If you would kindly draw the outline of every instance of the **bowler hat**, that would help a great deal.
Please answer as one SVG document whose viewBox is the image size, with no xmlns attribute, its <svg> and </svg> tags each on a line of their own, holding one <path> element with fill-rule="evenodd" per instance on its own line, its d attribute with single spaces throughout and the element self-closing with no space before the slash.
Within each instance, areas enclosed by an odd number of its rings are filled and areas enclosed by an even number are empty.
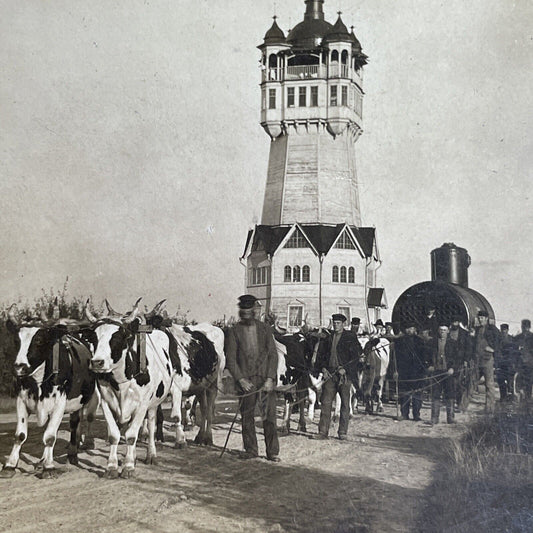
<svg viewBox="0 0 533 533">
<path fill-rule="evenodd" d="M 243 295 L 238 298 L 238 307 L 241 309 L 249 309 L 253 308 L 257 300 L 256 297 L 250 294 L 245 294 L 247 295 Z"/>
<path fill-rule="evenodd" d="M 347 319 L 345 315 L 338 313 L 340 314 L 333 314 L 332 317 L 332 321 L 340 321 L 345 322 Z"/>
<path fill-rule="evenodd" d="M 375 327 L 385 327 L 384 324 L 381 319 L 378 319 L 374 324 Z"/>
<path fill-rule="evenodd" d="M 355 325 L 359 325 L 361 321 L 359 317 L 353 317 L 351 320 L 351 324 Z"/>
<path fill-rule="evenodd" d="M 509 329 L 509 324 L 503 323 L 500 325 L 500 329 L 510 330 Z"/>
</svg>

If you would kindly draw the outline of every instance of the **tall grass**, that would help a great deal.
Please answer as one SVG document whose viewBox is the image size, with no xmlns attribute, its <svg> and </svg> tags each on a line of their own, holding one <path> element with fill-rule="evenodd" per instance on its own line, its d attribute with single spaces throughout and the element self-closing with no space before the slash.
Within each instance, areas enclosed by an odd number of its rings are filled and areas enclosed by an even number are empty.
<svg viewBox="0 0 533 533">
<path fill-rule="evenodd" d="M 472 423 L 462 438 L 451 442 L 448 464 L 441 466 L 428 499 L 432 511 L 423 518 L 425 531 L 460 532 L 481 531 L 508 532 L 533 532 L 533 464 L 531 455 L 533 451 L 533 417 L 527 406 L 518 407 L 501 409 L 494 417 L 483 417 Z"/>
</svg>

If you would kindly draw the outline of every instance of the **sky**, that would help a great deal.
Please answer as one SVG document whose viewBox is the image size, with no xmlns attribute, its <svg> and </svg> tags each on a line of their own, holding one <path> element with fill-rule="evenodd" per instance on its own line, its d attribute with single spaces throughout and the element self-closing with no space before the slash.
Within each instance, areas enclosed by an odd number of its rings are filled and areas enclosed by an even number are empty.
<svg viewBox="0 0 533 533">
<path fill-rule="evenodd" d="M 106 296 L 118 310 L 127 310 L 140 295 L 148 307 L 167 297 L 169 312 L 178 308 L 201 322 L 235 314 L 236 297 L 244 291 L 244 267 L 239 263 L 248 230 L 260 221 L 268 160 L 269 139 L 260 126 L 259 46 L 275 12 L 284 32 L 303 20 L 304 1 L 189 0 L 53 0 L 0 0 L 0 277 L 0 304 L 34 300 L 44 291 L 61 289 L 68 275 L 70 296 L 92 296 L 96 305 Z M 533 3 L 528 0 L 325 0 L 326 19 L 333 24 L 340 8 L 345 25 L 352 26 L 370 60 L 364 71 L 364 132 L 356 145 L 363 225 L 376 226 L 382 262 L 378 282 L 386 288 L 390 308 L 401 293 L 413 284 L 430 278 L 430 251 L 448 241 L 466 248 L 472 257 L 469 285 L 485 295 L 494 307 L 498 321 L 510 322 L 514 331 L 522 317 L 533 317 L 533 222 L 532 212 L 533 137 Z"/>
</svg>

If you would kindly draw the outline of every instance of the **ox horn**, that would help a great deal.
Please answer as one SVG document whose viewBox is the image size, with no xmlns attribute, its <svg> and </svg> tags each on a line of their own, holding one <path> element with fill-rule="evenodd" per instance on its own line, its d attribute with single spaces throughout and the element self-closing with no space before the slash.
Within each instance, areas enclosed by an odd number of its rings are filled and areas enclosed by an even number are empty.
<svg viewBox="0 0 533 533">
<path fill-rule="evenodd" d="M 8 319 L 16 326 L 18 326 L 20 322 L 17 316 L 17 308 L 16 304 L 14 304 L 9 308 L 8 313 Z"/>
<path fill-rule="evenodd" d="M 150 317 L 160 313 L 163 305 L 166 301 L 166 299 L 163 299 L 155 305 L 153 309 L 145 316 Z"/>
<path fill-rule="evenodd" d="M 122 316 L 121 314 L 116 312 L 111 306 L 108 300 L 106 299 L 105 298 L 105 303 L 107 310 L 108 315 L 112 317 L 118 317 Z"/>
<path fill-rule="evenodd" d="M 91 322 L 93 323 L 97 321 L 97 319 L 91 312 L 89 308 L 89 305 L 90 299 L 87 299 L 87 300 L 84 307 L 84 314 L 87 319 Z"/>
<path fill-rule="evenodd" d="M 124 318 L 123 322 L 126 324 L 133 322 L 138 315 L 140 310 L 139 309 L 139 304 L 142 299 L 142 297 L 136 301 L 136 302 L 132 310 L 129 314 L 129 315 Z"/>
<path fill-rule="evenodd" d="M 54 303 L 52 315 L 52 319 L 54 320 L 58 320 L 60 317 L 60 311 L 59 307 L 58 298 L 56 297 L 54 301 Z"/>
</svg>

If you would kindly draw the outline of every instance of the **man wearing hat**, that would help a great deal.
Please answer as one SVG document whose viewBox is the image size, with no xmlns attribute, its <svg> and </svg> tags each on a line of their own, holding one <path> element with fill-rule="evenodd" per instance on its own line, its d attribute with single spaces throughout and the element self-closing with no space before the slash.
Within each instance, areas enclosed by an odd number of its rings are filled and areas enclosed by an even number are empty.
<svg viewBox="0 0 533 533">
<path fill-rule="evenodd" d="M 531 331 L 531 322 L 528 318 L 521 321 L 521 334 L 516 335 L 515 339 L 518 344 L 520 354 L 518 366 L 517 370 L 524 390 L 526 399 L 530 399 L 532 390 L 533 380 L 533 334 Z"/>
<path fill-rule="evenodd" d="M 327 340 L 326 349 L 319 354 L 317 363 L 322 370 L 325 380 L 323 385 L 321 414 L 319 424 L 319 433 L 312 438 L 327 440 L 331 421 L 331 412 L 333 400 L 338 392 L 341 399 L 341 404 L 338 436 L 339 440 L 346 440 L 349 420 L 351 384 L 357 380 L 357 366 L 361 352 L 360 344 L 355 334 L 351 331 L 345 331 L 344 326 L 347 319 L 343 314 L 332 314 L 334 332 Z"/>
<path fill-rule="evenodd" d="M 360 324 L 360 318 L 356 317 L 353 317 L 351 320 L 351 330 L 356 336 L 359 334 Z"/>
<path fill-rule="evenodd" d="M 466 409 L 469 403 L 473 380 L 471 370 L 475 367 L 471 358 L 472 353 L 471 342 L 471 337 L 466 329 L 462 325 L 462 317 L 459 315 L 454 315 L 451 320 L 448 338 L 448 343 L 452 345 L 454 350 L 457 354 L 457 359 L 461 363 L 453 376 L 455 389 L 455 396 L 457 408 L 462 411 Z"/>
<path fill-rule="evenodd" d="M 475 334 L 473 344 L 473 353 L 479 369 L 479 376 L 483 375 L 485 379 L 486 396 L 485 401 L 485 410 L 488 414 L 494 411 L 495 403 L 494 376 L 494 365 L 495 353 L 499 351 L 500 347 L 500 334 L 497 328 L 489 322 L 488 312 L 481 309 L 478 313 L 479 326 L 475 328 Z"/>
<path fill-rule="evenodd" d="M 500 325 L 501 341 L 501 348 L 500 353 L 496 360 L 496 369 L 497 380 L 500 392 L 500 400 L 512 399 L 514 394 L 514 374 L 518 368 L 518 363 L 520 355 L 519 346 L 515 339 L 509 333 L 509 325 L 503 323 Z"/>
<path fill-rule="evenodd" d="M 239 402 L 242 422 L 242 434 L 245 453 L 243 458 L 253 458 L 258 457 L 258 446 L 255 428 L 255 408 L 258 397 L 264 409 L 263 423 L 267 460 L 279 462 L 279 445 L 276 426 L 276 395 L 274 388 L 277 378 L 277 368 L 278 358 L 273 335 L 268 325 L 255 319 L 254 312 L 257 300 L 253 295 L 244 295 L 239 298 L 239 322 L 227 331 L 225 342 L 226 366 L 234 378 L 241 397 Z"/>
<path fill-rule="evenodd" d="M 404 323 L 404 335 L 396 339 L 395 344 L 395 350 L 396 370 L 394 374 L 394 379 L 398 380 L 400 410 L 401 408 L 401 415 L 400 419 L 405 420 L 409 419 L 410 406 L 412 409 L 413 420 L 417 421 L 421 420 L 420 413 L 422 402 L 422 389 L 425 384 L 424 377 L 425 379 L 427 368 L 427 351 L 426 346 L 422 338 L 417 335 L 417 330 L 415 322 L 409 321 Z"/>
</svg>

